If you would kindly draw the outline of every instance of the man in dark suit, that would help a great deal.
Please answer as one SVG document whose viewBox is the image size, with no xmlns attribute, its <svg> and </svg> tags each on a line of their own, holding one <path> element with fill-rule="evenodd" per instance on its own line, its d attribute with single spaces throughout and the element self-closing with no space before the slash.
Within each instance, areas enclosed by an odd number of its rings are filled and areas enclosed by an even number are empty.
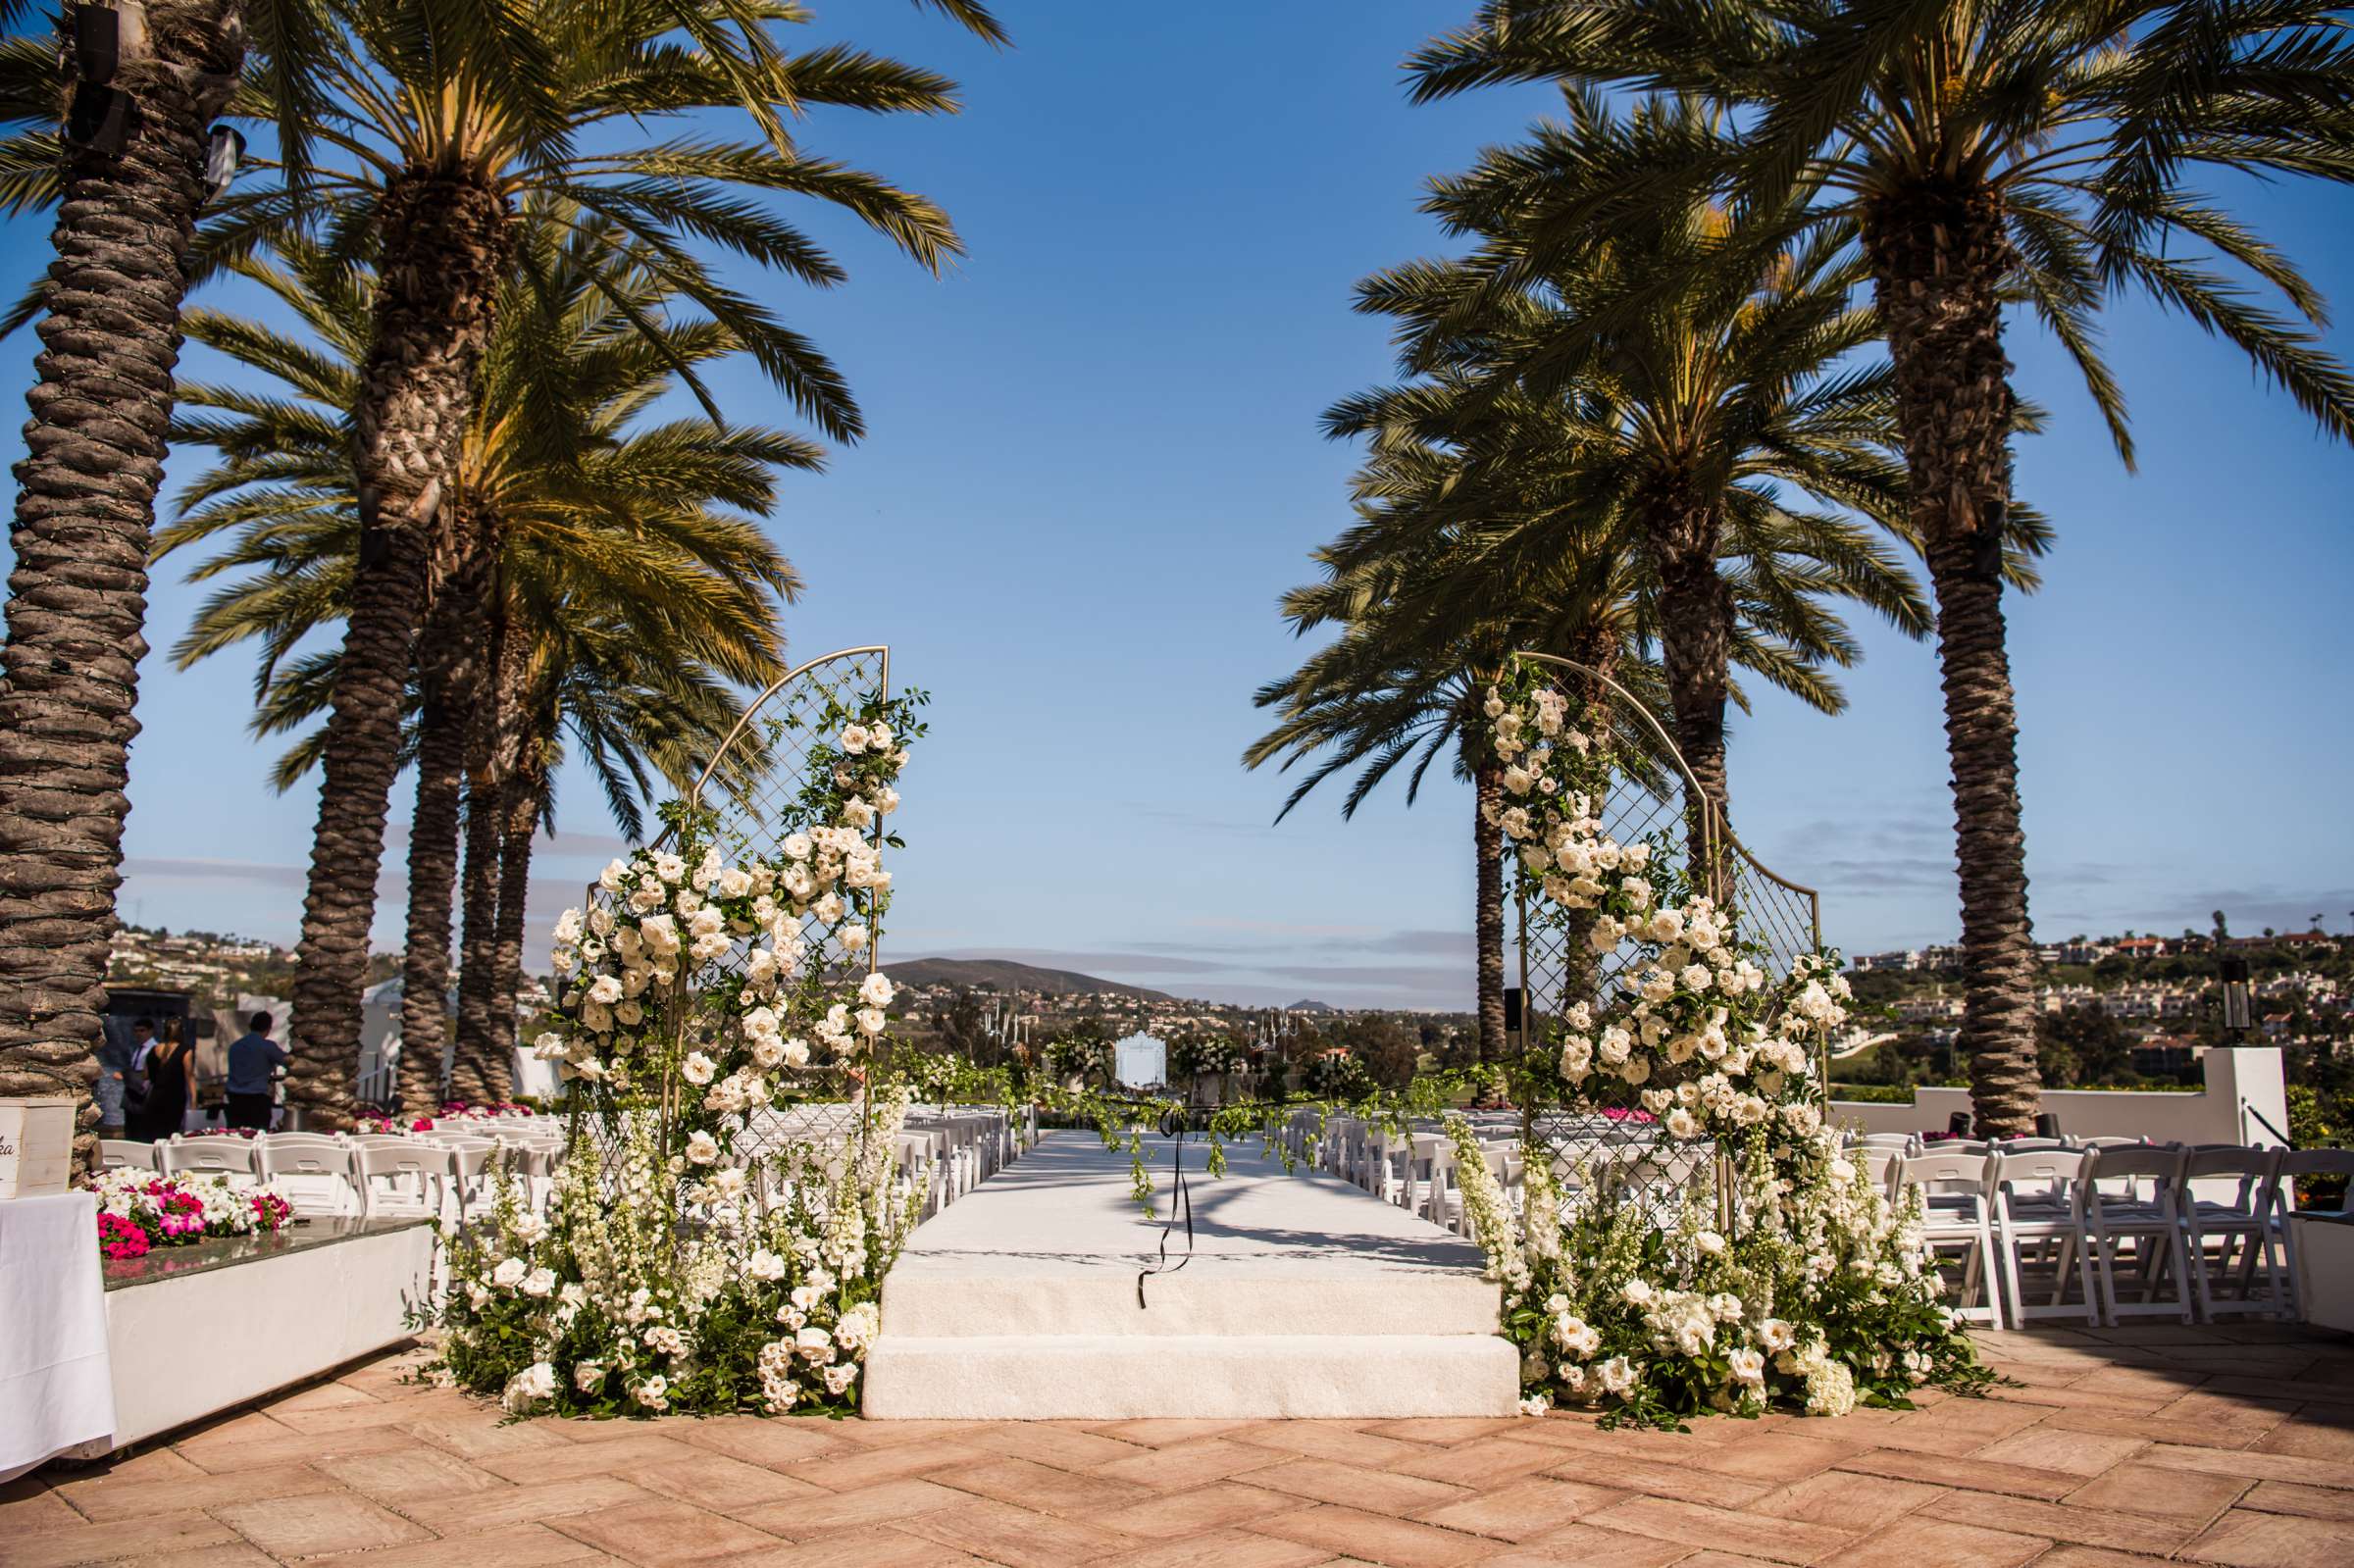
<svg viewBox="0 0 2354 1568">
<path fill-rule="evenodd" d="M 273 1086 L 276 1070 L 289 1061 L 288 1051 L 267 1037 L 273 1022 L 270 1014 L 257 1012 L 249 1020 L 250 1032 L 228 1046 L 227 1084 L 228 1119 L 230 1127 L 269 1131 L 274 1101 Z"/>
<path fill-rule="evenodd" d="M 135 1045 L 132 1040 L 120 1037 L 111 1029 L 103 1035 L 96 1054 L 99 1076 L 95 1088 L 95 1097 L 100 1110 L 99 1137 L 121 1139 L 129 1125 L 127 1102 Z"/>
</svg>

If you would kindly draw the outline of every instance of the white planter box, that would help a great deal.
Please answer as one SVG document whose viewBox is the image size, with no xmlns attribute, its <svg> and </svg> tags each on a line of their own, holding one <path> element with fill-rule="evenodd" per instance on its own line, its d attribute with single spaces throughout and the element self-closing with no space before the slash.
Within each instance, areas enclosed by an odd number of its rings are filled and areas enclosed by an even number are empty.
<svg viewBox="0 0 2354 1568">
<path fill-rule="evenodd" d="M 111 1265 L 106 1302 L 116 1419 L 113 1446 L 120 1447 L 240 1405 L 409 1339 L 406 1314 L 428 1291 L 435 1236 L 426 1222 L 391 1225 L 314 1220 L 309 1227 L 255 1245 L 253 1256 L 216 1263 L 192 1255 L 184 1272 L 172 1272 L 179 1259 L 169 1248 L 150 1252 L 141 1271 Z"/>
<path fill-rule="evenodd" d="M 0 1098 L 0 1199 L 44 1196 L 65 1191 L 69 1185 L 76 1100 L 68 1096 Z"/>
<path fill-rule="evenodd" d="M 2290 1218 L 2300 1282 L 2300 1317 L 2312 1325 L 2354 1332 L 2354 1221 L 2342 1216 L 2297 1215 Z"/>
</svg>

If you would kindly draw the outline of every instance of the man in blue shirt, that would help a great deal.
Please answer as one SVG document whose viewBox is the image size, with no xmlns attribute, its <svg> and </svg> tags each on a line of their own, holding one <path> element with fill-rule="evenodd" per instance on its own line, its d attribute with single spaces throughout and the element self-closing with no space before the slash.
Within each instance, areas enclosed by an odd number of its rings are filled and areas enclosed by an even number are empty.
<svg viewBox="0 0 2354 1568">
<path fill-rule="evenodd" d="M 227 1097 L 229 1126 L 268 1131 L 272 1115 L 274 1072 L 288 1061 L 288 1051 L 267 1037 L 273 1021 L 269 1014 L 257 1012 L 249 1020 L 250 1032 L 228 1046 Z"/>
</svg>

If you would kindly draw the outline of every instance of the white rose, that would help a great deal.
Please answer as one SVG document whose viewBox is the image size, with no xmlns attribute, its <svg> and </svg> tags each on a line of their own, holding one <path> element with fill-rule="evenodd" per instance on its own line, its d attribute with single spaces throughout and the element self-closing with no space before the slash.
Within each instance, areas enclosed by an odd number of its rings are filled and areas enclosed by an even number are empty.
<svg viewBox="0 0 2354 1568">
<path fill-rule="evenodd" d="M 574 1374 L 574 1387 L 582 1393 L 593 1393 L 599 1389 L 604 1380 L 607 1370 L 602 1364 L 594 1361 L 584 1361 L 577 1364 Z"/>
<path fill-rule="evenodd" d="M 681 1065 L 681 1074 L 689 1082 L 699 1087 L 709 1085 L 716 1075 L 716 1064 L 707 1056 L 700 1052 L 690 1052 Z"/>
<path fill-rule="evenodd" d="M 697 1165 L 710 1165 L 716 1163 L 720 1154 L 720 1148 L 715 1138 L 708 1132 L 698 1131 L 691 1135 L 688 1140 L 685 1152 L 689 1160 Z"/>
<path fill-rule="evenodd" d="M 853 954 L 860 952 L 866 947 L 869 937 L 869 931 L 864 925 L 853 923 L 843 927 L 837 935 L 844 950 Z"/>
<path fill-rule="evenodd" d="M 879 972 L 868 975 L 860 986 L 858 995 L 860 1001 L 870 1007 L 889 1007 L 895 998 L 895 987 L 886 975 Z"/>
<path fill-rule="evenodd" d="M 502 1289 L 513 1289 L 520 1285 L 529 1271 L 528 1266 L 522 1258 L 508 1257 L 500 1261 L 493 1270 L 491 1277 L 492 1284 Z"/>
<path fill-rule="evenodd" d="M 616 858 L 604 868 L 598 879 L 599 885 L 608 892 L 618 892 L 624 885 L 630 870 L 628 862 Z"/>
<path fill-rule="evenodd" d="M 663 883 L 678 884 L 686 874 L 686 864 L 683 858 L 673 853 L 664 852 L 656 854 L 653 861 L 655 874 Z"/>
<path fill-rule="evenodd" d="M 767 1282 L 773 1282 L 783 1279 L 787 1271 L 786 1261 L 782 1255 L 765 1248 L 759 1248 L 753 1252 L 747 1264 L 747 1272 L 755 1279 Z"/>
<path fill-rule="evenodd" d="M 519 1289 L 527 1295 L 543 1298 L 551 1294 L 556 1285 L 556 1277 L 551 1270 L 543 1267 L 533 1270 L 520 1281 Z"/>
</svg>

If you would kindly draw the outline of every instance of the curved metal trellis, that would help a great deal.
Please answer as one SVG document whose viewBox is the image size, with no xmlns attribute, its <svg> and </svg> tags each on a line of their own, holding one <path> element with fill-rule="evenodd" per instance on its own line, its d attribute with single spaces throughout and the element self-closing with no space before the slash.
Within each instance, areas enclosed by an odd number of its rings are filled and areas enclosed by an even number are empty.
<svg viewBox="0 0 2354 1568">
<path fill-rule="evenodd" d="M 889 696 L 890 659 L 886 644 L 842 649 L 798 665 L 756 694 L 682 799 L 691 810 L 708 806 L 715 814 L 722 853 L 736 861 L 774 858 L 794 824 L 793 811 L 810 780 L 810 750 L 824 737 L 823 720 L 836 705 L 852 711 Z M 863 1123 L 856 1106 L 857 1086 L 841 1072 L 806 1073 L 799 1081 L 803 1103 L 754 1111 L 735 1142 L 736 1153 L 756 1171 L 792 1146 L 818 1144 L 847 1145 Z M 880 964 L 880 922 L 869 922 L 872 935 L 862 953 L 850 953 L 813 914 L 803 920 L 802 939 L 829 971 L 863 966 L 871 974 Z M 721 970 L 739 970 L 749 961 L 749 947 L 742 946 L 716 963 Z M 879 854 L 886 829 L 879 817 L 870 831 Z M 588 895 L 591 903 L 611 896 L 592 884 Z M 659 847 L 675 830 L 667 828 L 652 842 Z M 619 1130 L 606 1130 L 601 1141 L 616 1142 Z"/>
<path fill-rule="evenodd" d="M 1781 979 L 1801 956 L 1820 947 L 1820 909 L 1818 892 L 1771 871 L 1738 839 L 1651 708 L 1606 673 L 1556 655 L 1520 651 L 1513 659 L 1561 672 L 1590 697 L 1617 747 L 1655 765 L 1620 768 L 1596 810 L 1607 835 L 1622 843 L 1667 836 L 1690 859 L 1689 841 L 1700 841 L 1700 865 L 1688 867 L 1694 885 L 1735 913 L 1745 934 L 1765 950 L 1762 962 Z M 1712 1196 L 1719 1207 L 1730 1201 L 1726 1176 L 1706 1146 L 1673 1144 L 1661 1134 L 1560 1106 L 1529 1106 L 1525 1128 L 1530 1144 L 1549 1148 L 1564 1181 L 1609 1182 L 1625 1197 L 1646 1203 L 1663 1222 L 1690 1197 Z M 1535 918 L 1524 891 L 1517 898 L 1523 1040 L 1546 1041 L 1555 1023 L 1581 999 L 1600 1009 L 1630 977 L 1641 951 L 1632 941 L 1601 954 L 1590 950 L 1582 923 Z"/>
</svg>

